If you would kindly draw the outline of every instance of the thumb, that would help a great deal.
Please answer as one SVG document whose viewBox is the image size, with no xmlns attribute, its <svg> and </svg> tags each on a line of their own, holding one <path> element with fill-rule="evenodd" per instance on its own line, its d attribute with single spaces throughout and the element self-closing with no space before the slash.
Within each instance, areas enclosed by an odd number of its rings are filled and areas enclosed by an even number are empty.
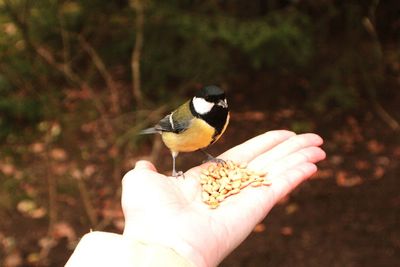
<svg viewBox="0 0 400 267">
<path fill-rule="evenodd" d="M 143 160 L 140 160 L 135 163 L 135 167 L 124 175 L 122 182 L 123 187 L 126 187 L 127 184 L 139 177 L 137 174 L 137 171 L 146 171 L 157 172 L 156 168 L 155 167 L 151 162 Z"/>
<path fill-rule="evenodd" d="M 137 170 L 146 170 L 157 171 L 154 165 L 149 161 L 144 160 L 140 160 L 136 162 L 135 167 L 134 169 Z"/>
</svg>

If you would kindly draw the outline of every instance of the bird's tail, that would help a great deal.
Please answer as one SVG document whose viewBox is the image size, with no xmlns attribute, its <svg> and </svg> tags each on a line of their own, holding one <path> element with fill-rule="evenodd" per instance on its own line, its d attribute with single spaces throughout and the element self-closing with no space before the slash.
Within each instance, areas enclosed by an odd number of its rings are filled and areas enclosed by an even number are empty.
<svg viewBox="0 0 400 267">
<path fill-rule="evenodd" d="M 152 128 L 148 128 L 143 130 L 139 132 L 140 135 L 149 134 L 153 134 L 158 133 L 160 132 L 156 130 L 155 127 L 150 127 Z"/>
</svg>

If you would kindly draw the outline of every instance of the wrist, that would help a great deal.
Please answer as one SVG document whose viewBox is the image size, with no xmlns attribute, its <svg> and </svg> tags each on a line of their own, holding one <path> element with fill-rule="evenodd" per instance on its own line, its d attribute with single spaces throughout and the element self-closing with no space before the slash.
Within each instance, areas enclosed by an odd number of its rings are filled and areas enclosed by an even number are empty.
<svg viewBox="0 0 400 267">
<path fill-rule="evenodd" d="M 128 238 L 122 235 L 104 232 L 90 232 L 82 238 L 66 265 L 67 267 L 82 266 L 132 266 L 141 266 L 152 267 L 165 266 L 195 267 L 196 265 L 189 259 L 172 248 L 154 243 L 149 243 Z"/>
<path fill-rule="evenodd" d="M 175 267 L 177 266 L 182 267 L 196 267 L 193 263 L 186 258 L 181 255 L 171 248 L 160 245 L 159 244 L 142 242 L 143 241 L 132 241 L 126 240 L 131 250 L 134 251 L 135 257 L 133 266 L 160 267 L 158 266 Z"/>
<path fill-rule="evenodd" d="M 186 242 L 175 237 L 168 236 L 164 238 L 152 236 L 148 234 L 144 235 L 129 235 L 124 232 L 123 237 L 130 242 L 135 242 L 142 245 L 144 249 L 150 252 L 154 249 L 158 251 L 163 253 L 169 251 L 169 254 L 175 254 L 186 261 L 189 265 L 172 265 L 175 266 L 205 267 L 209 266 L 205 261 L 201 254 L 193 247 Z M 158 266 L 166 266 L 165 263 Z"/>
</svg>

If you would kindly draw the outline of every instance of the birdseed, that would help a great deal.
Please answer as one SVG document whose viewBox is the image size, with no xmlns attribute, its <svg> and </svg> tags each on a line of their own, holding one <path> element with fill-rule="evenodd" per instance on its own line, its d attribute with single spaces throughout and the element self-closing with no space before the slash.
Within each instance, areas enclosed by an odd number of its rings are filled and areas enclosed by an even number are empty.
<svg viewBox="0 0 400 267">
<path fill-rule="evenodd" d="M 268 186 L 272 184 L 270 179 L 266 178 L 267 174 L 266 172 L 261 172 L 253 171 L 247 168 L 247 164 L 243 163 L 238 164 L 231 161 L 225 161 L 224 163 L 220 163 L 209 165 L 207 169 L 203 169 L 200 175 L 200 182 L 202 190 L 201 197 L 203 202 L 207 204 L 211 208 L 217 208 L 220 204 L 223 201 L 227 198 L 238 193 L 249 185 L 253 187 Z"/>
</svg>

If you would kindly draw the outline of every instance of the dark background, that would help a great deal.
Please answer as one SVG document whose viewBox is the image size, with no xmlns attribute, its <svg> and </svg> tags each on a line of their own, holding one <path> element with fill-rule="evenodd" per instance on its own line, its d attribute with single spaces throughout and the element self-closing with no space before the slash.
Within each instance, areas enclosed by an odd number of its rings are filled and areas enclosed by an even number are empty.
<svg viewBox="0 0 400 267">
<path fill-rule="evenodd" d="M 277 205 L 246 241 L 223 262 L 220 266 L 396 266 L 400 264 L 399 122 L 400 118 L 400 4 L 396 0 L 342 1 L 327 0 L 257 1 L 223 0 L 131 0 L 106 1 L 96 0 L 2 0 L 0 7 L 0 266 L 63 266 L 80 237 L 91 229 L 121 233 L 124 219 L 120 208 L 120 180 L 138 159 L 151 159 L 162 173 L 171 170 L 170 155 L 158 138 L 137 136 L 138 131 L 152 124 L 204 85 L 217 84 L 226 90 L 232 112 L 232 120 L 225 135 L 209 151 L 215 155 L 257 134 L 274 129 L 288 129 L 298 132 L 316 132 L 324 138 L 328 158 L 319 164 L 320 172 Z M 200 163 L 202 155 L 191 153 L 178 157 L 178 167 L 185 170 Z"/>
</svg>

